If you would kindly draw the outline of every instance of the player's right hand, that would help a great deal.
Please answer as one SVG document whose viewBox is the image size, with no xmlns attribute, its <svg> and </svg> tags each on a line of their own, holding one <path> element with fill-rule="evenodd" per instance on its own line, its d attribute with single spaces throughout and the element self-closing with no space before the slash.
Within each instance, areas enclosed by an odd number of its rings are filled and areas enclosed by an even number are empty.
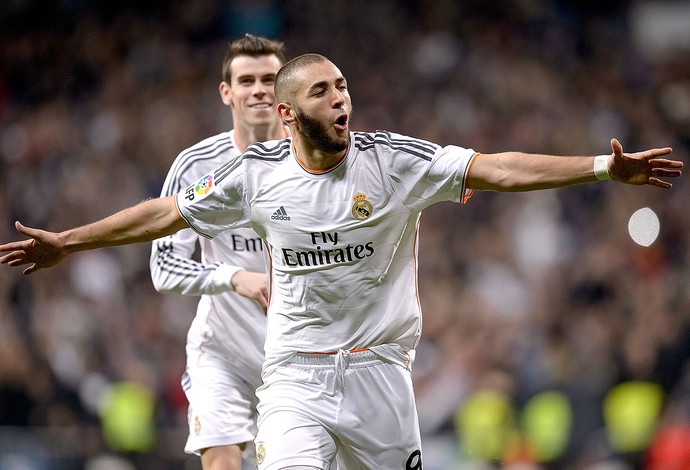
<svg viewBox="0 0 690 470">
<path fill-rule="evenodd" d="M 31 274 L 41 269 L 50 267 L 57 264 L 70 254 L 62 247 L 57 233 L 32 228 L 24 226 L 18 221 L 14 223 L 17 231 L 29 237 L 27 240 L 12 242 L 0 245 L 0 252 L 8 253 L 0 258 L 0 263 L 12 266 L 19 266 L 29 264 L 31 265 L 22 272 L 26 275 Z"/>
<path fill-rule="evenodd" d="M 622 146 L 616 138 L 611 139 L 612 154 L 613 158 L 609 166 L 609 173 L 613 180 L 629 184 L 638 185 L 648 184 L 666 189 L 671 188 L 673 184 L 661 178 L 670 178 L 682 176 L 683 162 L 662 158 L 671 153 L 673 148 L 667 147 L 650 149 L 642 152 L 624 153 Z"/>
</svg>

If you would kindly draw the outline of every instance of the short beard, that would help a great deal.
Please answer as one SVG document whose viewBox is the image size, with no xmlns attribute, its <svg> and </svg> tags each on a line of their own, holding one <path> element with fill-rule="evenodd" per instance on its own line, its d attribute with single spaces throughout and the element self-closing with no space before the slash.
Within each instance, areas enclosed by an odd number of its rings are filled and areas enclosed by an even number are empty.
<svg viewBox="0 0 690 470">
<path fill-rule="evenodd" d="M 297 122 L 300 128 L 300 132 L 313 147 L 325 153 L 334 154 L 341 152 L 347 149 L 349 144 L 349 138 L 342 141 L 333 139 L 328 136 L 328 130 L 325 125 L 317 120 L 310 117 L 303 112 L 299 107 L 295 107 L 295 113 Z M 349 122 L 351 115 L 347 117 Z"/>
</svg>

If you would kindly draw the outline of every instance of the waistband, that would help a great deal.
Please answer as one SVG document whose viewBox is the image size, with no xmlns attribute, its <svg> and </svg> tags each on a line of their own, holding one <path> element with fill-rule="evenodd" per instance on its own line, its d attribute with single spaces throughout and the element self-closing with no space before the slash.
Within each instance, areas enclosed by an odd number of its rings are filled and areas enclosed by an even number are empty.
<svg viewBox="0 0 690 470">
<path fill-rule="evenodd" d="M 333 352 L 308 353 L 304 352 L 296 353 L 286 365 L 294 367 L 306 366 L 307 367 L 316 367 L 320 366 L 327 367 L 332 367 L 343 362 L 346 357 L 345 363 L 350 366 L 365 365 L 369 365 L 373 363 L 384 362 L 375 353 L 368 348 L 359 348 L 351 350 L 341 350 Z"/>
<path fill-rule="evenodd" d="M 345 350 L 338 350 L 340 351 L 322 352 L 300 352 L 297 354 L 303 354 L 307 355 L 311 354 L 322 355 L 336 355 Z M 349 350 L 346 350 L 350 353 L 357 353 L 367 351 L 370 349 L 368 347 L 364 347 L 362 348 L 357 348 Z"/>
</svg>

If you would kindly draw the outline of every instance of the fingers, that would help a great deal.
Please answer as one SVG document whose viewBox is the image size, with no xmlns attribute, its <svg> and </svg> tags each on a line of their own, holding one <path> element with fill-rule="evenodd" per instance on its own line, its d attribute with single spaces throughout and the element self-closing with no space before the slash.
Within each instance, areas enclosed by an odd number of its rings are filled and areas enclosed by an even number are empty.
<svg viewBox="0 0 690 470">
<path fill-rule="evenodd" d="M 13 246 L 15 244 L 13 243 L 6 243 L 8 244 L 0 245 L 0 252 L 13 252 L 11 251 L 18 249 Z M 1 257 L 0 258 L 0 263 L 2 263 L 11 253 L 8 254 Z"/>
<path fill-rule="evenodd" d="M 39 267 L 35 264 L 34 264 L 24 270 L 23 273 L 23 274 L 28 276 L 29 275 L 42 268 Z"/>
<path fill-rule="evenodd" d="M 647 184 L 649 184 L 666 189 L 671 188 L 672 184 L 660 179 L 663 178 L 671 178 L 680 177 L 682 174 L 681 168 L 683 167 L 683 163 L 679 161 L 674 161 L 662 159 L 654 159 L 648 161 L 651 166 L 650 177 Z"/>
<path fill-rule="evenodd" d="M 631 155 L 639 158 L 643 158 L 648 160 L 653 158 L 656 159 L 656 158 L 671 154 L 674 150 L 670 147 L 665 147 L 663 148 L 656 148 L 637 153 Z M 617 156 L 622 156 L 624 155 L 622 146 L 618 140 L 613 137 L 610 142 L 613 153 Z M 679 163 L 682 168 L 682 162 L 673 162 L 675 163 Z M 670 160 L 666 160 L 667 162 L 671 162 Z"/>
<path fill-rule="evenodd" d="M 24 275 L 29 275 L 43 268 L 42 266 L 27 257 L 26 252 L 19 250 L 21 251 L 14 251 L 0 258 L 0 264 L 6 264 L 9 266 L 15 267 L 30 264 L 23 272 Z"/>
<path fill-rule="evenodd" d="M 263 309 L 266 310 L 268 306 L 268 299 L 267 290 L 264 288 L 262 288 L 259 293 L 259 294 L 256 298 L 256 299 Z"/>
<path fill-rule="evenodd" d="M 669 189 L 672 188 L 672 184 L 655 177 L 650 177 L 648 180 L 648 184 L 654 186 L 665 189 Z"/>
<path fill-rule="evenodd" d="M 23 234 L 26 234 L 26 229 L 28 229 L 19 222 L 20 221 L 15 221 L 15 227 L 17 231 Z"/>
<path fill-rule="evenodd" d="M 653 171 L 656 169 L 678 169 L 676 170 L 671 170 L 677 172 L 680 176 L 680 169 L 683 168 L 683 162 L 674 160 L 663 159 L 659 158 L 654 158 L 649 160 L 649 164 L 653 167 Z"/>
<path fill-rule="evenodd" d="M 25 252 L 21 251 L 12 251 L 7 254 L 1 257 L 0 258 L 0 264 L 7 264 L 11 266 L 21 265 L 22 264 L 26 264 L 27 261 L 23 263 L 21 261 L 25 256 Z M 13 249 L 11 247 L 7 250 L 2 251 L 8 251 Z"/>
<path fill-rule="evenodd" d="M 652 168 L 650 177 L 663 178 L 673 178 L 681 176 L 682 172 L 679 170 L 663 168 Z"/>
<path fill-rule="evenodd" d="M 8 252 L 20 250 L 23 250 L 25 246 L 26 241 L 18 241 L 14 242 L 11 242 L 6 244 L 0 245 L 0 252 Z"/>
<path fill-rule="evenodd" d="M 18 221 L 15 222 L 15 227 L 17 231 L 31 238 L 35 238 L 36 236 L 40 231 L 40 230 L 28 227 L 23 225 Z"/>
<path fill-rule="evenodd" d="M 0 264 L 6 264 L 14 267 L 23 265 L 34 262 L 29 257 L 25 251 L 20 248 L 5 255 L 0 258 Z"/>
<path fill-rule="evenodd" d="M 19 250 L 23 250 L 27 241 L 28 240 L 22 241 L 17 241 L 4 244 L 0 246 L 0 252 L 3 252 Z M 16 221 L 15 224 L 17 231 L 32 238 L 35 238 L 31 235 L 39 231 L 38 230 L 23 226 L 19 221 Z"/>
<path fill-rule="evenodd" d="M 651 149 L 641 152 L 637 154 L 642 158 L 649 160 L 654 159 L 658 159 L 663 156 L 667 155 L 673 152 L 673 149 L 669 147 L 659 148 Z M 671 160 L 665 160 L 669 162 Z M 681 165 L 682 167 L 682 162 Z"/>
<path fill-rule="evenodd" d="M 0 258 L 0 264 L 6 264 L 13 267 L 19 266 L 31 263 L 31 261 L 27 259 L 25 251 L 13 251 Z M 36 265 L 36 263 L 34 263 L 23 271 L 23 275 L 29 275 L 41 268 Z"/>
<path fill-rule="evenodd" d="M 262 308 L 265 314 L 267 312 L 268 306 L 268 292 L 266 287 L 262 286 L 255 294 L 251 296 Z"/>
<path fill-rule="evenodd" d="M 24 257 L 19 257 L 14 259 L 13 259 L 7 263 L 10 266 L 14 267 L 19 266 L 32 262 Z"/>
</svg>

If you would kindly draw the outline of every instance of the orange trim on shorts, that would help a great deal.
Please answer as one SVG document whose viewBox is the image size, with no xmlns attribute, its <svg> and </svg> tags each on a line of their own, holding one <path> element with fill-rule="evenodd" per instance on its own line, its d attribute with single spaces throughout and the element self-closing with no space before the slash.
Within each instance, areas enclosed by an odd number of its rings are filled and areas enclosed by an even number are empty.
<svg viewBox="0 0 690 470">
<path fill-rule="evenodd" d="M 301 351 L 298 353 L 303 354 L 310 354 L 329 355 L 335 355 L 339 353 L 337 352 L 305 352 Z M 367 351 L 370 349 L 368 347 L 364 347 L 362 348 L 357 348 L 349 350 L 350 353 L 355 353 Z"/>
</svg>

